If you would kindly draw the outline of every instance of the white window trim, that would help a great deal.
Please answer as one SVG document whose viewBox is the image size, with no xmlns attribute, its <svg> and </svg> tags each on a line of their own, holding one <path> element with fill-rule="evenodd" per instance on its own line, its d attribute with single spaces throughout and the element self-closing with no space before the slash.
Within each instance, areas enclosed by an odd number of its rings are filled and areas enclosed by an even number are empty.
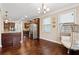
<svg viewBox="0 0 79 59">
<path fill-rule="evenodd" d="M 75 8 L 71 10 L 69 10 L 66 12 L 64 12 L 58 15 L 58 32 L 60 32 L 60 27 L 59 29 L 60 21 L 60 15 L 62 15 L 70 12 L 74 12 L 74 23 L 76 23 L 76 9 Z"/>
<path fill-rule="evenodd" d="M 45 18 L 43 18 L 42 23 L 42 32 L 46 33 L 50 33 L 52 28 L 52 24 L 51 17 L 47 17 Z M 43 21 L 47 18 L 50 18 L 50 24 L 43 24 Z M 46 25 L 50 25 L 51 26 L 50 31 L 45 31 L 44 26 Z"/>
</svg>

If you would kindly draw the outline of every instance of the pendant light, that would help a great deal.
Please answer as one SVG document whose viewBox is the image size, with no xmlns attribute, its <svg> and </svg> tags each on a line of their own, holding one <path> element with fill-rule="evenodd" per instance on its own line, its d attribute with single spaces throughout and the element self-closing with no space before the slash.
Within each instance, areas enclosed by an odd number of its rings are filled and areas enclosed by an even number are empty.
<svg viewBox="0 0 79 59">
<path fill-rule="evenodd" d="M 8 11 L 5 11 L 6 15 L 5 14 L 6 19 L 5 17 L 5 23 L 8 23 L 9 19 L 8 21 Z"/>
</svg>

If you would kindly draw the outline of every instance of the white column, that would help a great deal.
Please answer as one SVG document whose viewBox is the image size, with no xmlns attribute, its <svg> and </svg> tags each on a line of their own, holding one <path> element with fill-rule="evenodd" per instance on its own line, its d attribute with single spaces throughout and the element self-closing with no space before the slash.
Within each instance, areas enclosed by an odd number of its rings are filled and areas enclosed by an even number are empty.
<svg viewBox="0 0 79 59">
<path fill-rule="evenodd" d="M 2 38 L 1 40 L 1 35 L 3 31 L 3 22 L 1 18 L 0 19 L 0 47 L 2 47 L 2 41 L 1 43 Z"/>
<path fill-rule="evenodd" d="M 1 20 L 0 23 L 0 47 L 2 47 L 1 40 Z"/>
</svg>

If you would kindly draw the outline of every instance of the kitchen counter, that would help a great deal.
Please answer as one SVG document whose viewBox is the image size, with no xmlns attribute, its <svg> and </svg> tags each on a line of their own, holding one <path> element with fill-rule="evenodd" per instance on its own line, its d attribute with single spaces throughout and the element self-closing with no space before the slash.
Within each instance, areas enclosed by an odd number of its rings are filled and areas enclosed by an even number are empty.
<svg viewBox="0 0 79 59">
<path fill-rule="evenodd" d="M 18 33 L 20 32 L 14 31 L 10 31 L 6 32 L 7 31 L 1 33 Z"/>
<path fill-rule="evenodd" d="M 21 32 L 5 32 L 1 34 L 2 42 L 2 47 L 11 47 L 15 48 L 16 47 L 20 47 L 21 45 L 20 46 L 21 36 Z"/>
</svg>

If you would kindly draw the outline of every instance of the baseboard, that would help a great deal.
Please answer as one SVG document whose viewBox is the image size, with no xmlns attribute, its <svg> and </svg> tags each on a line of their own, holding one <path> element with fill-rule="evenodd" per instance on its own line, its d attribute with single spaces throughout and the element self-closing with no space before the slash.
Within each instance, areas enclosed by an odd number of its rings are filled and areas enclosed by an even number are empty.
<svg viewBox="0 0 79 59">
<path fill-rule="evenodd" d="M 46 40 L 52 42 L 59 44 L 60 44 L 62 43 L 54 40 L 49 40 L 42 38 L 39 39 Z"/>
</svg>

